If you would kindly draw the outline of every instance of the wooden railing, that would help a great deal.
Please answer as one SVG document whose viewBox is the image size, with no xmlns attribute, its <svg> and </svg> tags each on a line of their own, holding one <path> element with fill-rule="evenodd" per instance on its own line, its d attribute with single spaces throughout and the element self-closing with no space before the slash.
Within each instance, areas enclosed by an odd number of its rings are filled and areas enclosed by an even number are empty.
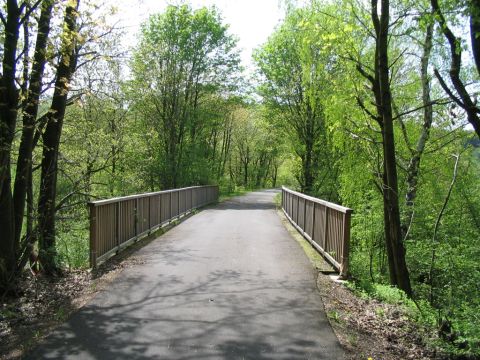
<svg viewBox="0 0 480 360">
<path fill-rule="evenodd" d="M 218 186 L 198 186 L 122 197 L 98 201 L 89 202 L 90 216 L 90 266 L 95 267 L 101 262 L 120 251 L 133 242 L 175 219 L 185 215 L 195 209 L 218 200 Z"/>
<path fill-rule="evenodd" d="M 353 210 L 342 206 L 319 199 L 282 187 L 282 208 L 286 216 L 305 238 L 340 272 L 340 276 L 344 278 L 348 277 L 350 234 L 350 229 L 351 215 Z"/>
</svg>

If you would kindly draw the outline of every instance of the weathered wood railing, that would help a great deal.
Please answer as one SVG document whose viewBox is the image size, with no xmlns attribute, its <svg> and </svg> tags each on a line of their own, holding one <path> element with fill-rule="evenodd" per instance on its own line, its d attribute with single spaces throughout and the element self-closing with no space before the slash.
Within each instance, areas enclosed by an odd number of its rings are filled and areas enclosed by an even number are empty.
<svg viewBox="0 0 480 360">
<path fill-rule="evenodd" d="M 90 202 L 89 206 L 90 212 L 90 266 L 95 267 L 101 262 L 120 251 L 133 242 L 177 218 L 188 213 L 197 208 L 218 200 L 218 186 L 197 186 L 191 187 L 122 197 Z"/>
<path fill-rule="evenodd" d="M 339 271 L 341 277 L 347 277 L 348 275 L 351 215 L 353 210 L 342 206 L 319 199 L 282 187 L 282 208 L 285 214 L 292 223 L 307 240 Z"/>
</svg>

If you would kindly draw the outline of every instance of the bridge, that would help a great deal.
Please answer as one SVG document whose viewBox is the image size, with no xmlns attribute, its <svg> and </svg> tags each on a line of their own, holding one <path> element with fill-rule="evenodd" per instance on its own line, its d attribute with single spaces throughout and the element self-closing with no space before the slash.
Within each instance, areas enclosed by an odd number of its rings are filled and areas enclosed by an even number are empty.
<svg viewBox="0 0 480 360">
<path fill-rule="evenodd" d="M 121 245 L 163 224 L 162 218 L 175 214 L 185 220 L 135 253 L 136 265 L 124 269 L 108 287 L 97 294 L 94 299 L 48 336 L 27 358 L 120 359 L 342 359 L 343 351 L 328 322 L 316 286 L 316 273 L 306 255 L 281 222 L 274 203 L 275 190 L 259 191 L 209 206 L 193 216 L 185 216 L 197 203 L 204 205 L 219 196 L 215 188 L 203 189 L 188 188 L 182 193 L 166 192 L 94 203 L 91 207 L 92 263 L 119 250 Z M 315 229 L 332 230 L 350 215 L 342 206 L 332 210 L 326 204 L 283 188 L 283 207 L 287 215 L 310 241 L 318 245 L 315 238 L 325 238 L 324 233 L 315 235 Z M 335 245 L 338 251 L 324 251 L 336 262 L 344 247 Z M 106 232 L 100 224 L 101 217 L 109 220 Z M 349 231 L 334 231 L 342 241 Z M 133 223 L 127 222 L 128 212 L 134 215 Z M 123 201 L 132 202 L 124 208 L 118 203 Z M 340 271 L 346 263 L 340 259 L 338 263 Z M 328 227 L 329 211 L 333 217 Z M 102 239 L 111 245 L 99 244 Z M 159 199 L 152 203 L 153 196 Z"/>
</svg>

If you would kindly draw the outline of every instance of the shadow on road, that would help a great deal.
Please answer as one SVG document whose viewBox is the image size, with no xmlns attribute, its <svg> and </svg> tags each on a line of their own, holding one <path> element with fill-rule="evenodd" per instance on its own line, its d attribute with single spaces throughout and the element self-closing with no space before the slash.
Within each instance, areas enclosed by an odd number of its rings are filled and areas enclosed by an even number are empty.
<svg viewBox="0 0 480 360">
<path fill-rule="evenodd" d="M 228 359 L 305 359 L 305 353 L 316 359 L 336 359 L 329 353 L 322 353 L 322 342 L 304 340 L 304 334 L 310 330 L 300 322 L 290 322 L 291 318 L 302 317 L 321 318 L 318 310 L 308 306 L 308 298 L 313 295 L 310 291 L 302 290 L 302 284 L 297 284 L 293 290 L 289 280 L 272 282 L 260 273 L 245 275 L 234 271 L 226 272 L 212 272 L 208 279 L 201 283 L 185 283 L 175 275 L 157 277 L 155 287 L 140 276 L 124 278 L 118 292 L 123 294 L 121 303 L 104 306 L 89 305 L 71 317 L 69 321 L 50 336 L 42 347 L 31 352 L 26 359 L 50 358 L 141 359 L 154 359 L 156 351 L 169 355 L 164 358 L 187 359 L 217 358 Z M 218 311 L 211 319 L 195 315 L 193 309 L 206 304 L 217 307 Z M 298 295 L 297 300 L 278 295 L 273 298 L 266 298 L 261 295 L 277 289 L 276 294 L 294 290 Z M 212 345 L 207 340 L 221 333 L 223 340 Z M 290 320 L 284 327 L 277 326 L 285 316 Z M 226 281 L 231 284 L 231 291 L 222 290 Z M 272 347 L 271 338 L 284 340 Z M 176 312 L 177 308 L 188 309 L 181 314 Z M 148 295 L 138 298 L 138 294 L 146 291 Z M 266 300 L 270 305 L 267 310 L 263 304 Z"/>
<path fill-rule="evenodd" d="M 275 191 L 264 191 L 229 200 L 194 216 L 136 253 L 141 262 L 127 269 L 106 289 L 98 294 L 91 304 L 83 308 L 49 336 L 43 344 L 28 355 L 27 359 L 49 358 L 104 359 L 300 359 L 340 359 L 343 353 L 328 323 L 313 278 L 313 269 L 302 251 L 285 230 L 275 212 L 262 210 L 274 209 L 273 196 Z M 225 210 L 256 210 L 260 211 L 230 212 Z"/>
</svg>

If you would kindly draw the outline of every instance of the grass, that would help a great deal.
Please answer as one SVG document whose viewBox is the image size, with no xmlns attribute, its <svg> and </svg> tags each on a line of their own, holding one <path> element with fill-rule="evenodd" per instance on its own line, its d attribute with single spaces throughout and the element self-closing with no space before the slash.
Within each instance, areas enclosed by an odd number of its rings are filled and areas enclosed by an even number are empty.
<svg viewBox="0 0 480 360">
<path fill-rule="evenodd" d="M 274 202 L 276 206 L 276 207 L 280 209 L 281 207 L 282 194 L 281 193 L 277 193 L 274 197 Z"/>
<path fill-rule="evenodd" d="M 338 312 L 334 310 L 326 312 L 329 319 L 336 322 L 340 322 L 340 317 Z"/>
<path fill-rule="evenodd" d="M 242 186 L 236 186 L 232 189 L 220 189 L 220 193 L 218 202 L 222 202 L 227 200 L 233 197 L 238 196 L 244 195 L 249 192 L 256 190 L 254 189 L 249 189 Z"/>
<path fill-rule="evenodd" d="M 59 307 L 54 316 L 55 321 L 62 322 L 66 320 L 68 316 L 68 310 L 67 310 L 62 307 Z"/>
<path fill-rule="evenodd" d="M 293 226 L 286 217 L 281 209 L 280 202 L 281 204 L 281 194 L 277 194 L 275 197 L 275 203 L 278 201 L 277 210 L 279 216 L 282 222 L 287 230 L 290 234 L 299 244 L 302 248 L 308 258 L 313 265 L 318 271 L 323 272 L 329 273 L 334 272 L 333 268 L 323 257 Z"/>
</svg>

